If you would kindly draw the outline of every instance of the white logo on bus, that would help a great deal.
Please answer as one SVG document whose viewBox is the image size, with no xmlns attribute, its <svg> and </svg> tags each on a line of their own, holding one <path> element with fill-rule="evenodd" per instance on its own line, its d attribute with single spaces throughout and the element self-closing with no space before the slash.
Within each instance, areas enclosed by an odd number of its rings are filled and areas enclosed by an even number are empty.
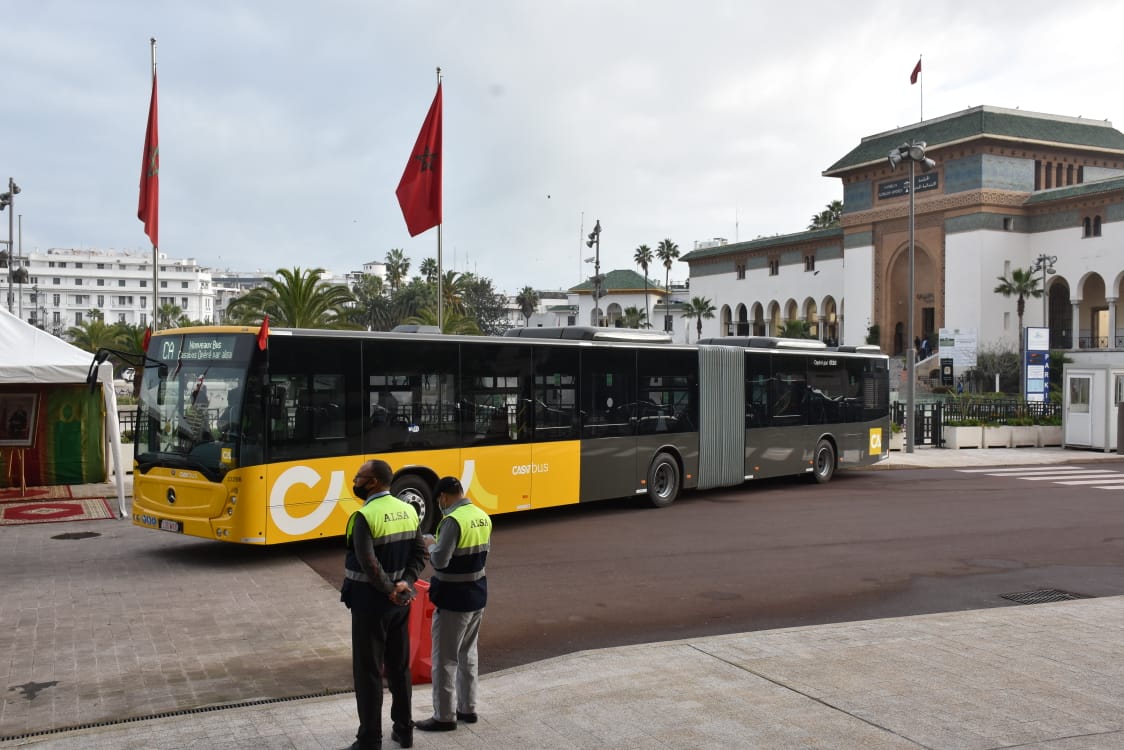
<svg viewBox="0 0 1124 750">
<path fill-rule="evenodd" d="M 285 504 L 285 498 L 290 488 L 298 484 L 311 488 L 322 480 L 319 473 L 307 466 L 295 466 L 283 472 L 274 483 L 270 493 L 270 515 L 273 521 L 282 532 L 293 536 L 297 536 L 311 532 L 326 521 L 335 506 L 333 501 L 341 497 L 344 483 L 344 471 L 332 471 L 326 494 L 323 500 L 312 513 L 299 517 L 291 516 Z"/>
</svg>

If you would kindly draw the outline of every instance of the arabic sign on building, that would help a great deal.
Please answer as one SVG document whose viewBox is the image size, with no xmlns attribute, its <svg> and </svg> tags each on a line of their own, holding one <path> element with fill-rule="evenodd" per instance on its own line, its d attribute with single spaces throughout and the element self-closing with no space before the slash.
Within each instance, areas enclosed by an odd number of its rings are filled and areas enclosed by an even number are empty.
<svg viewBox="0 0 1124 750">
<path fill-rule="evenodd" d="M 884 199 L 908 194 L 909 184 L 909 178 L 879 183 L 878 188 L 878 199 Z M 936 189 L 939 185 L 937 172 L 915 175 L 915 192 L 922 192 L 928 190 Z"/>
</svg>

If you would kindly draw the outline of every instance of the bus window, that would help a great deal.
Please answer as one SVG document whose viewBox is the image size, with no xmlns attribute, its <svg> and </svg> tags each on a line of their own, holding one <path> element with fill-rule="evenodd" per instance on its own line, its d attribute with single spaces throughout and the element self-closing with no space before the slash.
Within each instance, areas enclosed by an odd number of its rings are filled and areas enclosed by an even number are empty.
<svg viewBox="0 0 1124 750">
<path fill-rule="evenodd" d="M 674 352 L 641 350 L 638 354 L 638 396 L 634 415 L 638 434 L 670 432 L 690 432 L 696 430 L 698 407 L 697 389 L 698 377 L 698 358 L 696 352 Z"/>
<path fill-rule="evenodd" d="M 525 407 L 530 400 L 531 362 L 531 348 L 526 346 L 483 344 L 464 344 L 462 348 L 462 362 L 460 392 L 461 407 L 466 411 L 465 425 L 471 432 L 462 432 L 463 445 L 523 442 L 530 440 L 529 427 L 530 415 Z"/>
<path fill-rule="evenodd" d="M 364 420 L 364 441 L 368 453 L 380 453 L 421 448 L 451 448 L 457 444 L 458 426 L 454 385 L 458 354 L 456 345 L 445 342 L 434 342 L 424 347 L 396 342 L 379 341 L 367 343 L 364 348 L 364 371 L 366 384 Z"/>
<path fill-rule="evenodd" d="M 769 355 L 764 353 L 748 352 L 746 362 L 746 393 L 745 397 L 746 407 L 746 429 L 769 427 L 769 387 L 771 375 L 771 365 Z"/>
<path fill-rule="evenodd" d="M 557 349 L 536 346 L 534 354 L 534 441 L 577 440 L 578 434 L 577 400 L 578 354 L 577 348 Z"/>
<path fill-rule="evenodd" d="M 356 341 L 316 341 L 308 339 L 275 337 L 270 343 L 270 373 L 267 387 L 271 460 L 282 460 L 341 455 L 358 452 L 359 444 L 348 436 L 358 434 L 359 398 L 359 347 Z M 349 420 L 356 423 L 352 429 L 347 428 Z"/>
<path fill-rule="evenodd" d="M 633 416 L 636 385 L 635 367 L 636 355 L 634 351 L 614 349 L 591 349 L 582 351 L 582 366 L 583 374 L 581 398 L 582 438 L 591 438 L 633 435 L 635 429 Z"/>
<path fill-rule="evenodd" d="M 806 360 L 803 356 L 777 355 L 773 358 L 772 397 L 772 417 L 771 422 L 773 426 L 805 424 L 807 420 L 806 409 L 807 384 L 806 379 Z"/>
<path fill-rule="evenodd" d="M 842 360 L 831 356 L 812 356 L 808 362 L 808 406 L 807 410 L 809 424 L 832 424 L 847 421 L 844 415 L 844 400 L 847 394 L 847 373 Z"/>
</svg>

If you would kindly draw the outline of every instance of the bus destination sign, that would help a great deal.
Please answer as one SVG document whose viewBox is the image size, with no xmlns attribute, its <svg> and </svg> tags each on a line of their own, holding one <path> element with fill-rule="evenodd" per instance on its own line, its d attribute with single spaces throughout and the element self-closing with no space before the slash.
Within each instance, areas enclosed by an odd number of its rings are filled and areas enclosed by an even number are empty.
<svg viewBox="0 0 1124 750">
<path fill-rule="evenodd" d="M 229 335 L 204 335 L 192 334 L 179 337 L 169 337 L 161 341 L 160 357 L 165 361 L 180 360 L 207 361 L 230 361 L 235 359 L 237 344 L 237 337 Z"/>
</svg>

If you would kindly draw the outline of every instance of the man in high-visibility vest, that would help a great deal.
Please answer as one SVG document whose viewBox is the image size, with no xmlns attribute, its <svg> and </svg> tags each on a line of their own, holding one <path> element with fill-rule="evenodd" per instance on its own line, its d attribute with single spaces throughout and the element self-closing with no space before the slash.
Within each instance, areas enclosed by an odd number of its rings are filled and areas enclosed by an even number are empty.
<svg viewBox="0 0 1124 750">
<path fill-rule="evenodd" d="M 425 552 L 415 508 L 388 493 L 393 474 L 386 461 L 373 460 L 362 464 L 353 481 L 353 493 L 367 502 L 349 518 L 346 529 L 347 553 L 341 599 L 351 610 L 352 624 L 353 676 L 359 720 L 357 738 L 349 750 L 373 750 L 381 747 L 382 677 L 384 671 L 391 696 L 392 738 L 403 747 L 412 747 L 411 694 L 408 621 L 414 585 L 425 564 Z"/>
<path fill-rule="evenodd" d="M 478 669 L 477 648 L 480 625 L 487 599 L 487 583 L 485 565 L 489 550 L 492 525 L 488 515 L 466 498 L 460 480 L 450 476 L 438 480 L 435 490 L 444 517 L 439 526 L 437 536 L 425 535 L 424 539 L 434 572 L 430 582 L 429 596 L 435 607 L 432 623 L 432 652 L 433 717 L 415 723 L 416 728 L 423 731 L 449 731 L 457 729 L 457 720 L 469 723 L 477 722 L 476 703 Z"/>
</svg>

